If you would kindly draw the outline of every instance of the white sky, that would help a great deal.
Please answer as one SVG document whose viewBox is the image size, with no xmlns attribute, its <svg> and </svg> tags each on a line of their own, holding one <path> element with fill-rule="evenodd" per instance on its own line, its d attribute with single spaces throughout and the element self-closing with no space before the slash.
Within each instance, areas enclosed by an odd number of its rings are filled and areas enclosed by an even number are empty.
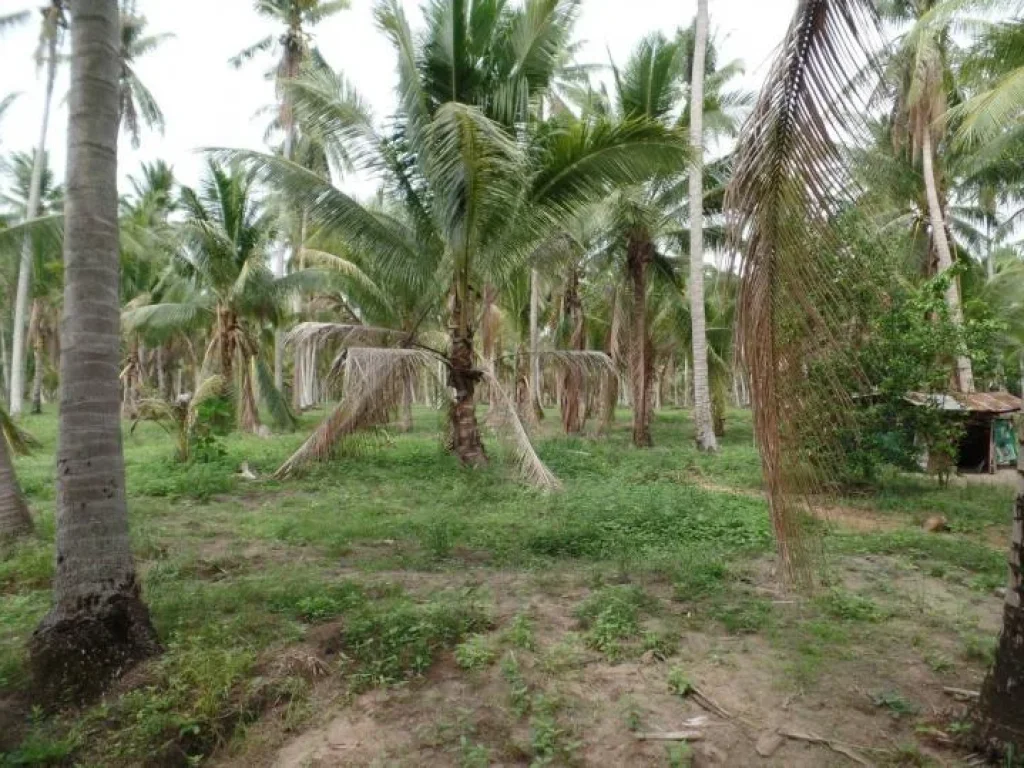
<svg viewBox="0 0 1024 768">
<path fill-rule="evenodd" d="M 203 165 L 196 148 L 214 146 L 261 149 L 265 118 L 253 118 L 257 109 L 274 101 L 273 85 L 261 77 L 270 64 L 269 58 L 258 59 L 235 71 L 226 59 L 276 29 L 254 14 L 252 0 L 138 0 L 139 11 L 148 18 L 150 33 L 171 32 L 176 36 L 139 63 L 136 70 L 163 109 L 167 122 L 166 135 L 144 133 L 142 148 L 137 151 L 123 138 L 120 153 L 121 179 L 136 171 L 140 162 L 161 158 L 173 165 L 180 182 L 194 184 Z M 347 74 L 380 117 L 392 110 L 395 80 L 392 50 L 372 21 L 373 0 L 352 0 L 352 8 L 317 27 L 314 40 L 330 63 Z M 580 63 L 606 63 L 608 50 L 617 62 L 623 62 L 639 38 L 658 28 L 668 34 L 692 21 L 696 0 L 584 0 L 576 37 L 586 42 Z M 747 67 L 745 86 L 754 89 L 764 78 L 770 58 L 781 40 L 797 0 L 710 0 L 712 28 L 721 42 L 721 60 L 742 59 Z M 0 98 L 14 91 L 22 94 L 0 124 L 0 153 L 31 149 L 38 137 L 44 82 L 33 61 L 38 32 L 38 18 L 34 13 L 29 24 L 0 36 Z M 67 67 L 58 79 L 48 144 L 55 167 L 63 176 L 65 150 Z M 40 5 L 40 0 L 0 0 L 0 15 Z M 354 179 L 344 185 L 360 195 L 372 191 L 365 181 Z M 412 20 L 417 20 L 419 0 L 404 0 Z"/>
</svg>

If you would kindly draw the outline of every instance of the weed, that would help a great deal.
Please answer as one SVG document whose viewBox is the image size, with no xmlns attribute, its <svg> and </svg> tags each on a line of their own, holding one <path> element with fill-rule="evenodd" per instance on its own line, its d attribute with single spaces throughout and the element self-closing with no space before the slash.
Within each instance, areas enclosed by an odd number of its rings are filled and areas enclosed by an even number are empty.
<svg viewBox="0 0 1024 768">
<path fill-rule="evenodd" d="M 495 660 L 495 652 L 490 639 L 483 635 L 475 634 L 470 636 L 463 642 L 456 646 L 454 655 L 456 662 L 463 670 L 476 670 L 490 665 Z"/>
<path fill-rule="evenodd" d="M 996 644 L 995 638 L 970 633 L 963 638 L 963 647 L 962 654 L 965 659 L 969 661 L 979 662 L 989 665 L 993 663 L 994 659 Z"/>
<path fill-rule="evenodd" d="M 429 668 L 442 648 L 452 647 L 469 634 L 492 626 L 490 621 L 478 606 L 440 602 L 418 605 L 400 601 L 394 604 L 375 604 L 347 618 L 341 638 L 341 644 L 349 661 L 354 687 L 358 689 L 376 685 L 387 685 L 421 674 Z"/>
<path fill-rule="evenodd" d="M 898 718 L 903 716 L 916 714 L 917 708 L 897 691 L 883 691 L 871 697 L 873 703 L 876 707 L 886 709 L 893 717 Z"/>
<path fill-rule="evenodd" d="M 513 652 L 509 652 L 501 661 L 501 673 L 503 678 L 509 686 L 509 699 L 512 710 L 516 717 L 522 717 L 529 712 L 530 708 L 529 688 L 522 676 L 517 657 Z"/>
<path fill-rule="evenodd" d="M 465 735 L 460 737 L 460 768 L 488 768 L 492 763 L 492 758 L 490 749 L 484 745 L 472 743 Z"/>
<path fill-rule="evenodd" d="M 518 614 L 512 621 L 507 631 L 506 636 L 508 642 L 515 647 L 525 650 L 536 651 L 536 643 L 533 624 L 529 617 L 524 614 Z"/>
<path fill-rule="evenodd" d="M 681 743 L 672 745 L 666 746 L 666 758 L 669 768 L 688 768 L 692 765 L 693 757 L 692 749 L 687 744 Z"/>
<path fill-rule="evenodd" d="M 563 763 L 571 763 L 574 751 L 579 747 L 579 743 L 567 740 L 570 734 L 567 730 L 560 726 L 556 717 L 559 706 L 558 700 L 543 694 L 537 694 L 532 701 L 533 716 L 530 722 L 531 734 L 532 766 L 547 766 L 559 760 Z"/>
<path fill-rule="evenodd" d="M 652 607 L 653 602 L 640 588 L 628 585 L 603 588 L 589 597 L 576 611 L 576 615 L 587 632 L 585 637 L 587 645 L 599 651 L 613 661 L 622 658 L 625 652 L 622 642 L 637 637 L 640 632 L 639 620 L 641 612 Z"/>
<path fill-rule="evenodd" d="M 852 622 L 865 622 L 876 623 L 886 618 L 886 613 L 875 603 L 869 599 L 835 587 L 817 600 L 819 607 L 828 615 L 835 619 Z"/>
<path fill-rule="evenodd" d="M 755 633 L 769 626 L 772 616 L 772 607 L 770 602 L 757 598 L 742 598 L 727 603 L 713 606 L 711 610 L 711 616 L 721 622 L 729 633 L 736 634 Z"/>
<path fill-rule="evenodd" d="M 679 640 L 678 634 L 670 631 L 655 631 L 651 630 L 643 633 L 641 644 L 641 648 L 645 653 L 649 652 L 657 659 L 662 661 L 677 653 Z"/>
<path fill-rule="evenodd" d="M 693 692 L 694 688 L 692 681 L 688 678 L 680 667 L 674 666 L 669 671 L 667 681 L 669 692 L 680 697 L 685 697 L 689 695 Z"/>
</svg>

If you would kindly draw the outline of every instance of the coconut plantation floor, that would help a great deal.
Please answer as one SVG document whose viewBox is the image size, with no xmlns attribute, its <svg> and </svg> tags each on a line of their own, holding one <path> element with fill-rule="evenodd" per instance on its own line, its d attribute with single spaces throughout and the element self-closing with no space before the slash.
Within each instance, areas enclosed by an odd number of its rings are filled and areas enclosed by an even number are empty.
<svg viewBox="0 0 1024 768">
<path fill-rule="evenodd" d="M 688 414 L 668 410 L 657 417 L 652 451 L 631 450 L 626 412 L 608 441 L 556 436 L 557 414 L 550 414 L 538 440 L 539 452 L 565 484 L 561 494 L 543 495 L 517 485 L 499 460 L 485 471 L 466 472 L 441 450 L 437 413 L 422 410 L 411 435 L 384 434 L 363 441 L 353 453 L 287 482 L 265 479 L 310 431 L 319 414 L 306 415 L 299 433 L 268 438 L 225 438 L 226 455 L 205 464 L 174 465 L 170 438 L 151 424 L 125 436 L 133 536 L 147 600 L 166 648 L 163 656 L 129 673 L 97 706 L 52 717 L 32 707 L 22 649 L 48 604 L 52 554 L 54 415 L 24 420 L 44 448 L 16 465 L 37 517 L 37 538 L 3 552 L 0 573 L 0 765 L 481 766 L 493 765 L 697 766 L 959 765 L 968 757 L 956 745 L 965 707 L 943 689 L 978 690 L 998 629 L 1013 489 L 972 485 L 940 490 L 927 478 L 890 477 L 877 493 L 832 501 L 820 530 L 825 550 L 822 590 L 809 598 L 781 590 L 773 568 L 772 545 L 748 414 L 731 412 L 721 454 L 698 455 Z M 935 513 L 947 517 L 951 533 L 925 533 L 920 524 Z M 693 730 L 704 738 L 691 744 L 643 737 Z M 244 460 L 258 476 L 253 482 L 235 474 Z"/>
</svg>

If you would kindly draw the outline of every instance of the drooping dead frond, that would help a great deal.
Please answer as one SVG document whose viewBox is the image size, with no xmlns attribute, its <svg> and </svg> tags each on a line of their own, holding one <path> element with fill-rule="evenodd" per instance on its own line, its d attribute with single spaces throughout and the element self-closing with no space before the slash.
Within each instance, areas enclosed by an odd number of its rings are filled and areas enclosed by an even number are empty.
<svg viewBox="0 0 1024 768">
<path fill-rule="evenodd" d="M 274 474 L 277 479 L 288 477 L 306 464 L 329 459 L 342 441 L 353 434 L 387 424 L 401 404 L 403 395 L 424 369 L 434 371 L 435 356 L 422 350 L 355 347 L 348 349 L 345 357 L 343 394 L 341 402 L 304 443 Z"/>
<path fill-rule="evenodd" d="M 874 0 L 802 0 L 737 148 L 735 172 L 727 194 L 734 246 L 741 252 L 738 332 L 743 358 L 750 374 L 756 435 L 762 459 L 765 485 L 783 572 L 796 583 L 809 584 L 813 578 L 814 540 L 805 535 L 803 520 L 813 497 L 828 489 L 841 453 L 837 437 L 852 406 L 849 391 L 852 382 L 836 375 L 837 366 L 826 364 L 830 354 L 842 354 L 839 341 L 850 321 L 857 266 L 839 240 L 837 225 L 855 196 L 839 150 L 839 142 L 858 138 L 860 117 L 867 113 L 861 92 L 850 86 L 851 76 L 863 67 L 879 25 Z"/>
<path fill-rule="evenodd" d="M 408 335 L 393 329 L 355 324 L 349 324 L 318 322 L 303 322 L 295 326 L 286 336 L 286 343 L 298 347 L 313 344 L 321 348 L 333 344 L 348 347 L 365 346 L 371 344 L 375 346 L 387 347 L 403 339 Z"/>
<path fill-rule="evenodd" d="M 561 488 L 561 483 L 539 458 L 519 417 L 515 404 L 505 391 L 500 382 L 491 372 L 485 370 L 484 377 L 493 405 L 490 424 L 510 455 L 515 465 L 516 472 L 525 483 L 547 491 L 557 490 Z"/>
<path fill-rule="evenodd" d="M 610 356 L 603 352 L 592 350 L 551 350 L 540 352 L 541 365 L 545 367 L 552 366 L 563 372 L 572 372 L 579 375 L 582 379 L 586 380 L 592 377 L 596 379 L 607 373 L 617 374 L 616 368 Z"/>
</svg>

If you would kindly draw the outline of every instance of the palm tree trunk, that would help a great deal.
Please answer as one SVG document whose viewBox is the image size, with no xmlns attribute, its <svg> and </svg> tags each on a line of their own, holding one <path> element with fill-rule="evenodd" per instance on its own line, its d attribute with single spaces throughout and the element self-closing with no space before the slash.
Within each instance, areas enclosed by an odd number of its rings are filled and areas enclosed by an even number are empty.
<svg viewBox="0 0 1024 768">
<path fill-rule="evenodd" d="M 0 540 L 16 538 L 31 532 L 33 528 L 32 519 L 18 482 L 10 455 L 8 443 L 4 436 L 0 434 Z"/>
<path fill-rule="evenodd" d="M 561 406 L 563 429 L 566 434 L 575 435 L 582 432 L 583 424 L 581 409 L 581 370 L 571 362 L 567 366 L 562 378 Z M 564 301 L 564 310 L 571 332 L 569 346 L 572 351 L 583 351 L 585 343 L 585 334 L 584 317 L 579 292 L 579 271 L 575 264 L 569 267 L 570 271 Z"/>
<path fill-rule="evenodd" d="M 529 397 L 530 407 L 527 412 L 527 418 L 531 423 L 544 419 L 544 413 L 541 398 L 541 372 L 539 352 L 539 314 L 540 292 L 540 279 L 538 270 L 531 269 L 530 277 L 531 281 L 529 331 L 530 337 L 529 360 L 530 364 L 529 381 Z"/>
<path fill-rule="evenodd" d="M 26 362 L 26 315 L 28 308 L 32 274 L 33 247 L 31 239 L 27 234 L 23 242 L 18 277 L 13 328 L 13 349 L 10 388 L 10 411 L 12 415 L 19 415 L 23 409 L 24 377 Z M 46 142 L 56 74 L 58 30 L 53 30 L 49 36 L 48 43 L 47 77 L 41 128 L 34 158 L 25 219 L 29 220 L 37 217 L 39 212 L 42 178 L 45 162 Z"/>
<path fill-rule="evenodd" d="M 32 343 L 34 364 L 33 381 L 31 393 L 31 414 L 42 414 L 42 387 L 45 353 L 45 345 L 42 330 L 42 315 L 43 309 L 41 299 L 33 299 L 29 328 L 29 337 Z"/>
<path fill-rule="evenodd" d="M 705 65 L 708 33 L 708 0 L 698 0 L 694 46 L 693 50 L 690 121 L 690 142 L 693 155 L 689 181 L 690 237 L 690 270 L 688 290 L 690 303 L 692 332 L 694 391 L 694 418 L 697 448 L 702 451 L 713 452 L 717 450 L 708 373 L 706 324 L 704 300 L 703 247 L 703 115 Z"/>
<path fill-rule="evenodd" d="M 631 285 L 632 297 L 629 361 L 633 414 L 633 443 L 636 447 L 645 448 L 653 445 L 650 429 L 650 415 L 648 406 L 649 386 L 649 367 L 646 322 L 646 268 L 650 255 L 651 243 L 645 238 L 635 234 L 630 237 L 627 247 L 627 268 Z"/>
<path fill-rule="evenodd" d="M 487 461 L 475 412 L 474 392 L 481 375 L 474 365 L 473 340 L 466 315 L 468 309 L 460 298 L 455 297 L 452 315 L 449 385 L 455 390 L 455 400 L 452 407 L 452 427 L 453 449 L 456 455 L 464 465 L 472 467 L 484 466 Z"/>
<path fill-rule="evenodd" d="M 934 162 L 931 132 L 927 127 L 923 132 L 922 147 L 923 172 L 927 196 L 932 234 L 938 259 L 938 275 L 953 267 L 952 254 L 948 238 L 934 170 Z M 957 359 L 957 377 L 959 390 L 964 393 L 971 393 L 975 391 L 971 358 L 961 354 Z M 963 326 L 963 316 L 958 279 L 954 278 L 950 282 L 946 295 L 946 301 L 953 322 L 958 326 Z"/>
<path fill-rule="evenodd" d="M 10 382 L 10 374 L 11 362 L 8 351 L 6 340 L 6 328 L 0 328 L 0 361 L 3 367 L 3 392 L 5 396 L 9 396 L 10 390 L 9 384 Z"/>
<path fill-rule="evenodd" d="M 252 434 L 260 434 L 261 426 L 254 388 L 253 359 L 243 356 L 239 369 L 239 401 L 238 426 L 241 431 Z"/>
<path fill-rule="evenodd" d="M 994 662 L 982 688 L 979 709 L 981 735 L 986 743 L 1004 752 L 1010 744 L 1015 755 L 1024 754 L 1024 419 L 1018 418 L 1017 429 L 1019 446 L 1018 465 L 1018 491 L 1015 502 L 1013 530 L 1009 560 L 1009 583 L 1005 598 L 1003 624 Z"/>
<path fill-rule="evenodd" d="M 36 689 L 41 702 L 83 700 L 98 694 L 115 677 L 160 648 L 137 578 L 128 526 L 118 384 L 120 331 L 117 170 L 119 41 L 118 0 L 75 0 L 72 6 L 72 43 L 64 249 L 65 281 L 61 349 L 59 433 L 57 459 L 56 563 L 52 607 L 31 638 L 29 652 Z"/>
</svg>

